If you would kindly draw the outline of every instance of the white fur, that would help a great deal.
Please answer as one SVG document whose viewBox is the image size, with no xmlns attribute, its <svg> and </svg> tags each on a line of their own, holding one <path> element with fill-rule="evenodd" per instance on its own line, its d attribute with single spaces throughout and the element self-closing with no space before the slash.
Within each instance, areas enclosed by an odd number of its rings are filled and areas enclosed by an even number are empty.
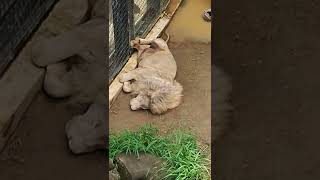
<svg viewBox="0 0 320 180">
<path fill-rule="evenodd" d="M 131 110 L 150 109 L 153 114 L 161 114 L 178 106 L 181 102 L 183 89 L 180 83 L 175 80 L 177 70 L 177 66 L 174 58 L 167 45 L 166 41 L 160 38 L 151 41 L 143 39 L 137 38 L 130 43 L 132 47 L 138 49 L 138 60 L 139 64 L 137 68 L 121 76 L 119 81 L 124 83 L 123 88 L 124 92 L 131 92 L 137 96 L 130 101 Z"/>
</svg>

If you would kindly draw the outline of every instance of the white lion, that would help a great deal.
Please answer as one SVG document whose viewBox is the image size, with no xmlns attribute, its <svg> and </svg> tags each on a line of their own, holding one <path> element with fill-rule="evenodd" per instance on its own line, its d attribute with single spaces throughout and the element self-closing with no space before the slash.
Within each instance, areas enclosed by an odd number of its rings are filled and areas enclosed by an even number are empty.
<svg viewBox="0 0 320 180">
<path fill-rule="evenodd" d="M 131 47 L 137 49 L 138 53 L 137 57 L 138 61 L 138 68 L 135 69 L 124 74 L 120 77 L 120 82 L 124 83 L 123 88 L 124 91 L 133 93 L 136 97 L 130 100 L 130 105 L 132 110 L 145 109 L 150 109 L 153 114 L 161 114 L 170 109 L 176 108 L 181 102 L 183 89 L 180 83 L 175 80 L 177 70 L 177 66 L 174 57 L 170 51 L 166 41 L 160 38 L 149 40 L 137 38 L 130 42 Z"/>
</svg>

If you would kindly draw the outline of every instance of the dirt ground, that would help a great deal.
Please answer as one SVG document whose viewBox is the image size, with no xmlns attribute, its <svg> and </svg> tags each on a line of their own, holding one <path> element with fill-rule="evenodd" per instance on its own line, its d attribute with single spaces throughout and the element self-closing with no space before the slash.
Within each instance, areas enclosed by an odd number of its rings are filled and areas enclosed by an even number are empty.
<svg viewBox="0 0 320 180">
<path fill-rule="evenodd" d="M 247 0 L 234 2 L 220 1 L 214 4 L 217 13 L 214 25 L 214 58 L 215 62 L 224 68 L 233 77 L 233 103 L 235 108 L 232 126 L 225 137 L 216 143 L 216 172 L 218 180 L 279 180 L 286 179 L 297 180 L 306 179 L 310 180 L 319 179 L 320 171 L 320 159 L 318 155 L 320 150 L 318 134 L 320 125 L 319 116 L 319 99 L 320 85 L 318 76 L 320 63 L 319 58 L 319 31 L 320 27 L 319 20 L 320 4 L 315 1 L 260 1 Z"/>
<path fill-rule="evenodd" d="M 65 101 L 49 99 L 43 92 L 40 92 L 35 99 L 24 116 L 14 136 L 9 144 L 0 156 L 0 180 L 40 180 L 75 179 L 79 180 L 98 179 L 103 179 L 106 175 L 106 160 L 104 152 L 97 152 L 86 155 L 76 156 L 71 153 L 68 148 L 64 130 L 65 123 L 72 117 L 72 110 L 68 109 Z"/>
<path fill-rule="evenodd" d="M 183 85 L 184 89 L 183 103 L 175 109 L 171 110 L 163 115 L 153 115 L 148 111 L 131 111 L 129 105 L 130 95 L 122 92 L 120 94 L 112 106 L 109 115 L 109 128 L 113 131 L 120 131 L 124 129 L 135 129 L 140 127 L 146 123 L 150 123 L 160 128 L 163 133 L 180 127 L 190 129 L 198 135 L 201 142 L 207 145 L 211 145 L 211 56 L 211 48 L 210 23 L 204 22 L 201 16 L 203 10 L 210 7 L 210 1 L 202 1 L 196 2 L 185 0 L 170 23 L 168 29 L 170 36 L 169 46 L 177 62 L 178 70 L 177 77 L 177 81 Z M 194 24 L 190 24 L 191 20 Z"/>
<path fill-rule="evenodd" d="M 109 115 L 109 128 L 113 131 L 117 131 L 125 129 L 136 129 L 146 123 L 151 123 L 160 127 L 162 131 L 167 131 L 172 128 L 187 127 L 199 134 L 202 140 L 210 144 L 211 107 L 210 80 L 210 44 L 184 43 L 179 43 L 175 45 L 171 42 L 169 46 L 172 50 L 172 52 L 176 59 L 179 68 L 178 72 L 177 81 L 183 85 L 184 91 L 183 103 L 175 109 L 169 111 L 163 115 L 153 115 L 148 111 L 130 111 L 129 102 L 131 98 L 129 94 L 121 93 L 112 106 Z M 198 54 L 201 50 L 202 54 Z M 198 95 L 200 91 L 202 95 Z"/>
</svg>

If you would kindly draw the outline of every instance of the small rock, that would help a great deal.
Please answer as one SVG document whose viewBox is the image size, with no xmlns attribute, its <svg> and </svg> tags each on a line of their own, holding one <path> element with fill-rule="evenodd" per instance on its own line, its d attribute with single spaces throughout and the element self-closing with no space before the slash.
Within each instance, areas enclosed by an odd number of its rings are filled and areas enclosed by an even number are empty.
<svg viewBox="0 0 320 180">
<path fill-rule="evenodd" d="M 162 163 L 164 163 L 165 162 L 158 157 L 148 154 L 143 154 L 139 155 L 139 158 L 135 156 L 131 155 L 121 154 L 120 155 L 116 157 L 116 161 L 121 179 L 139 180 L 142 179 L 151 180 L 163 179 L 164 175 L 164 174 L 160 172 L 161 173 L 158 172 L 161 167 Z"/>
</svg>

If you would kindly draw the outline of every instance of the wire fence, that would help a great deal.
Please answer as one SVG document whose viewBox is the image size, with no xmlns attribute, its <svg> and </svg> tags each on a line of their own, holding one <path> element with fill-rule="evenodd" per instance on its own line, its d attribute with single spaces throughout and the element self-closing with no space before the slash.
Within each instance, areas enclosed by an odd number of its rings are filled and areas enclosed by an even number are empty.
<svg viewBox="0 0 320 180">
<path fill-rule="evenodd" d="M 125 64 L 127 61 L 129 56 L 132 52 L 129 45 L 130 40 L 131 40 L 138 36 L 144 38 L 151 29 L 167 6 L 170 0 L 109 0 L 109 83 L 111 83 L 114 78 Z"/>
<path fill-rule="evenodd" d="M 57 1 L 58 0 L 28 0 L 24 1 L 14 0 L 0 0 L 0 78 L 5 72 L 11 63 L 14 61 L 16 56 L 32 33 L 50 11 L 50 10 Z"/>
</svg>

